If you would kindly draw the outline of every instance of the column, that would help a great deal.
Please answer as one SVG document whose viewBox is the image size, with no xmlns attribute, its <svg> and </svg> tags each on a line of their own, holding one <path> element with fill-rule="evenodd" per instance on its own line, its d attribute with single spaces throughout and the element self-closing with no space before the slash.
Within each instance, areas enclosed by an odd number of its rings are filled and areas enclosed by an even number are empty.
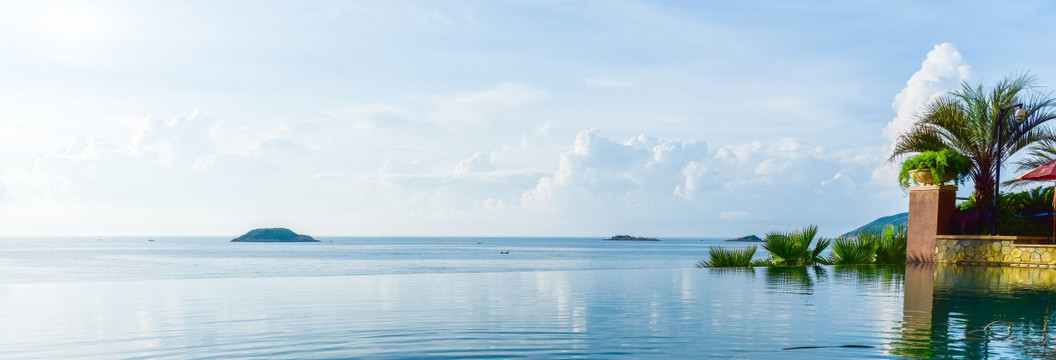
<svg viewBox="0 0 1056 360">
<path fill-rule="evenodd" d="M 935 259 L 936 235 L 944 234 L 947 230 L 951 218 L 954 212 L 957 187 L 949 185 L 927 185 L 910 187 L 909 192 L 910 201 L 907 231 L 908 231 L 907 262 L 914 263 L 933 263 Z"/>
</svg>

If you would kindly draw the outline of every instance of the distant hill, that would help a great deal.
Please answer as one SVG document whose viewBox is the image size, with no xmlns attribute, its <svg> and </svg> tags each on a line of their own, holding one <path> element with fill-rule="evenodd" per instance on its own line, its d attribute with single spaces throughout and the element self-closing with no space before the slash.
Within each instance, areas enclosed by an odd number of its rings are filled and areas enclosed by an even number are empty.
<svg viewBox="0 0 1056 360">
<path fill-rule="evenodd" d="M 880 232 L 888 225 L 893 225 L 897 227 L 899 225 L 908 225 L 908 212 L 905 212 L 889 216 L 879 218 L 850 232 L 843 234 L 844 237 L 851 237 L 856 236 L 860 233 L 868 230 Z"/>
</svg>

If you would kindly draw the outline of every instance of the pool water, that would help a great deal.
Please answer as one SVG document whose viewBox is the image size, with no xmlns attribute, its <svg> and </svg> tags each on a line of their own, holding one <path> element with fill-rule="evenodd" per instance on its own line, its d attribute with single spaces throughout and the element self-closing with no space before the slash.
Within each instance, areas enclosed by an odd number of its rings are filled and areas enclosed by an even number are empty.
<svg viewBox="0 0 1056 360">
<path fill-rule="evenodd" d="M 936 266 L 695 269 L 689 262 L 660 267 L 645 253 L 645 265 L 632 263 L 637 250 L 613 250 L 608 256 L 622 259 L 624 269 L 604 261 L 556 259 L 548 249 L 504 246 L 514 252 L 532 252 L 559 269 L 516 268 L 484 271 L 402 271 L 346 275 L 307 271 L 314 276 L 276 276 L 276 272 L 238 277 L 214 263 L 209 277 L 194 277 L 190 265 L 178 265 L 181 256 L 194 266 L 237 259 L 253 264 L 273 262 L 279 255 L 249 261 L 236 254 L 249 246 L 210 260 L 173 253 L 142 255 L 137 244 L 116 250 L 106 245 L 80 251 L 94 254 L 92 258 L 66 253 L 63 270 L 80 267 L 93 274 L 56 282 L 44 259 L 34 266 L 6 263 L 6 269 L 28 268 L 34 273 L 0 285 L 0 358 L 351 358 L 392 359 L 537 358 L 636 359 L 647 358 L 792 359 L 815 358 L 1025 358 L 1054 357 L 1049 326 L 1056 275 L 1047 269 Z M 296 255 L 283 257 L 283 269 L 312 268 L 315 259 L 332 266 L 357 261 L 297 248 Z M 153 259 L 174 266 L 160 279 L 110 273 L 137 268 Z M 106 267 L 109 252 L 122 254 L 114 267 Z M 581 261 L 588 269 L 565 269 L 566 261 Z M 458 263 L 458 250 L 449 255 L 429 255 Z M 47 260 L 46 249 L 26 252 Z M 977 331 L 998 320 L 987 332 Z"/>
</svg>

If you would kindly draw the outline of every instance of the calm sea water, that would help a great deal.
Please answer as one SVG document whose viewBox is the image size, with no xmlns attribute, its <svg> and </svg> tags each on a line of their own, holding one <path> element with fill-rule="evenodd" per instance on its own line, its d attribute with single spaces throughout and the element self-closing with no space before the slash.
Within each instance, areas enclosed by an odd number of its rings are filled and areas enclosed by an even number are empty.
<svg viewBox="0 0 1056 360">
<path fill-rule="evenodd" d="M 216 238 L 124 239 L 4 239 L 0 243 L 0 358 L 586 358 L 745 358 L 1021 358 L 1054 356 L 1048 327 L 1054 281 L 1051 270 L 969 267 L 822 267 L 725 270 L 691 268 L 714 240 L 683 239 L 646 243 L 610 242 L 593 239 L 487 239 L 483 238 L 329 239 L 317 244 L 239 244 Z M 992 325 L 989 332 L 974 331 L 996 320 L 1009 322 Z"/>
<path fill-rule="evenodd" d="M 488 272 L 670 268 L 686 268 L 706 257 L 709 246 L 745 247 L 749 244 L 710 239 L 664 239 L 658 242 L 624 241 L 605 241 L 595 238 L 320 238 L 321 243 L 229 243 L 230 238 L 160 238 L 128 237 L 124 238 L 36 238 L 32 239 L 0 238 L 0 273 L 5 274 L 0 283 L 19 282 L 105 280 L 146 280 L 233 277 L 291 277 L 353 275 Z M 765 256 L 765 251 L 760 248 L 757 256 Z"/>
</svg>

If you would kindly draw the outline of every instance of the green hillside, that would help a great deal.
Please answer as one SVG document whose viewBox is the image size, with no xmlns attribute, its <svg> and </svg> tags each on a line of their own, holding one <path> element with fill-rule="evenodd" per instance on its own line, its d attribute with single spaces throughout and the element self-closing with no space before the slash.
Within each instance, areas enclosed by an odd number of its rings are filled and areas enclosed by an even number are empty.
<svg viewBox="0 0 1056 360">
<path fill-rule="evenodd" d="M 904 226 L 908 224 L 908 212 L 907 212 L 879 218 L 850 232 L 843 234 L 842 237 L 853 237 L 864 231 L 869 230 L 880 232 L 888 225 L 892 225 L 896 226 L 902 225 Z"/>
</svg>

